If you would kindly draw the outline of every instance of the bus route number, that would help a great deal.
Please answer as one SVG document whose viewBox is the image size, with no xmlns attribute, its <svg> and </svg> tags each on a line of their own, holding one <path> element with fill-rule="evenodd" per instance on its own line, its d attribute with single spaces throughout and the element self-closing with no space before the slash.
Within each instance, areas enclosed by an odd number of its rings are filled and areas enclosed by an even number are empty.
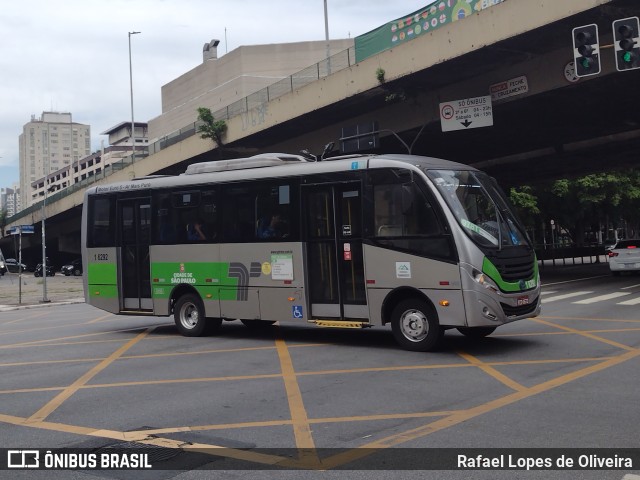
<svg viewBox="0 0 640 480">
<path fill-rule="evenodd" d="M 99 261 L 108 261 L 108 254 L 106 253 L 99 253 L 94 255 L 94 260 Z"/>
</svg>

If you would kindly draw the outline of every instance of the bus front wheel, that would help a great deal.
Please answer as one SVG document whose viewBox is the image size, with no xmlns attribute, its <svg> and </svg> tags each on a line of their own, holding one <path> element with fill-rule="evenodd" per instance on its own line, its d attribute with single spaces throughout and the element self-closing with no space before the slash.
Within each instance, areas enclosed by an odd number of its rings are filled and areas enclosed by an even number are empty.
<svg viewBox="0 0 640 480">
<path fill-rule="evenodd" d="M 176 326 L 183 336 L 192 337 L 201 336 L 211 332 L 215 328 L 219 327 L 221 323 L 221 319 L 206 319 L 204 307 L 200 298 L 194 294 L 186 294 L 179 298 L 174 307 L 174 318 Z"/>
<path fill-rule="evenodd" d="M 391 317 L 391 325 L 393 334 L 396 340 L 404 349 L 412 351 L 428 351 L 434 348 L 442 337 L 441 332 L 442 330 L 434 312 L 425 301 L 417 299 L 407 299 L 400 302 L 393 310 Z"/>
</svg>

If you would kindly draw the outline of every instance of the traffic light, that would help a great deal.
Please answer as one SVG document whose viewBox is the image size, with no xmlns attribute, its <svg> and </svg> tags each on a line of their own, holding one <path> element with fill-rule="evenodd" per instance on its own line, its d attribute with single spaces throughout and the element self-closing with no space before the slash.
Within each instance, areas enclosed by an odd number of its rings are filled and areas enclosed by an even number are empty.
<svg viewBox="0 0 640 480">
<path fill-rule="evenodd" d="M 592 24 L 574 28 L 573 32 L 574 61 L 576 76 L 583 77 L 600 73 L 601 69 L 599 53 L 598 28 L 596 24 Z"/>
<path fill-rule="evenodd" d="M 617 20 L 612 23 L 612 27 L 614 38 L 614 42 L 616 65 L 618 71 L 630 70 L 640 68 L 640 51 L 639 38 L 640 34 L 639 21 L 638 17 L 630 17 L 623 19 Z"/>
</svg>

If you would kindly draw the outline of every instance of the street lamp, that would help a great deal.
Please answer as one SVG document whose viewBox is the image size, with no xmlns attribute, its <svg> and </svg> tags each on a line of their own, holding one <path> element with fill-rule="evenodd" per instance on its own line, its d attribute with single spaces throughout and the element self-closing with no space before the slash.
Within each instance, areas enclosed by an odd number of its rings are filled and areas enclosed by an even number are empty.
<svg viewBox="0 0 640 480">
<path fill-rule="evenodd" d="M 42 208 L 42 233 L 41 231 L 42 239 L 42 266 L 43 288 L 43 298 L 40 303 L 49 303 L 50 301 L 47 296 L 47 267 L 46 244 L 45 224 L 46 216 L 46 205 L 48 190 L 47 182 L 48 178 L 50 165 L 47 159 L 47 170 L 45 173 L 43 187 L 44 185 L 44 198 Z"/>
<path fill-rule="evenodd" d="M 329 29 L 328 22 L 328 15 L 327 0 L 324 0 L 324 10 L 325 32 L 326 47 L 327 69 L 327 75 L 331 75 L 330 52 Z"/>
<path fill-rule="evenodd" d="M 129 54 L 130 78 L 130 86 L 131 108 L 131 130 L 132 152 L 132 160 L 135 164 L 135 134 L 134 111 L 133 95 L 132 72 L 131 45 L 131 36 L 137 34 L 142 33 L 135 31 L 133 32 L 128 32 Z"/>
</svg>

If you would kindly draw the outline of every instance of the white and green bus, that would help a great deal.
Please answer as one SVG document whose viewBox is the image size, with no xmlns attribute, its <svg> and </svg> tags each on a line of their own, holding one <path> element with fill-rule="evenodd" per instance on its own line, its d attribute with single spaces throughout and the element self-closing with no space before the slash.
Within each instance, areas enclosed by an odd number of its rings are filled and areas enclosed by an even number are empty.
<svg viewBox="0 0 640 480">
<path fill-rule="evenodd" d="M 246 158 L 193 164 L 179 176 L 155 176 L 90 188 L 85 195 L 82 230 L 85 295 L 88 304 L 116 314 L 174 316 L 176 327 L 185 336 L 199 336 L 219 329 L 223 321 L 239 320 L 251 327 L 287 322 L 332 327 L 358 328 L 390 325 L 395 339 L 407 350 L 426 351 L 434 347 L 447 329 L 455 328 L 469 337 L 484 337 L 506 323 L 540 314 L 540 284 L 536 257 L 531 242 L 494 179 L 470 166 L 434 158 L 404 155 L 370 155 L 337 157 L 315 162 L 296 155 L 264 154 Z"/>
</svg>

